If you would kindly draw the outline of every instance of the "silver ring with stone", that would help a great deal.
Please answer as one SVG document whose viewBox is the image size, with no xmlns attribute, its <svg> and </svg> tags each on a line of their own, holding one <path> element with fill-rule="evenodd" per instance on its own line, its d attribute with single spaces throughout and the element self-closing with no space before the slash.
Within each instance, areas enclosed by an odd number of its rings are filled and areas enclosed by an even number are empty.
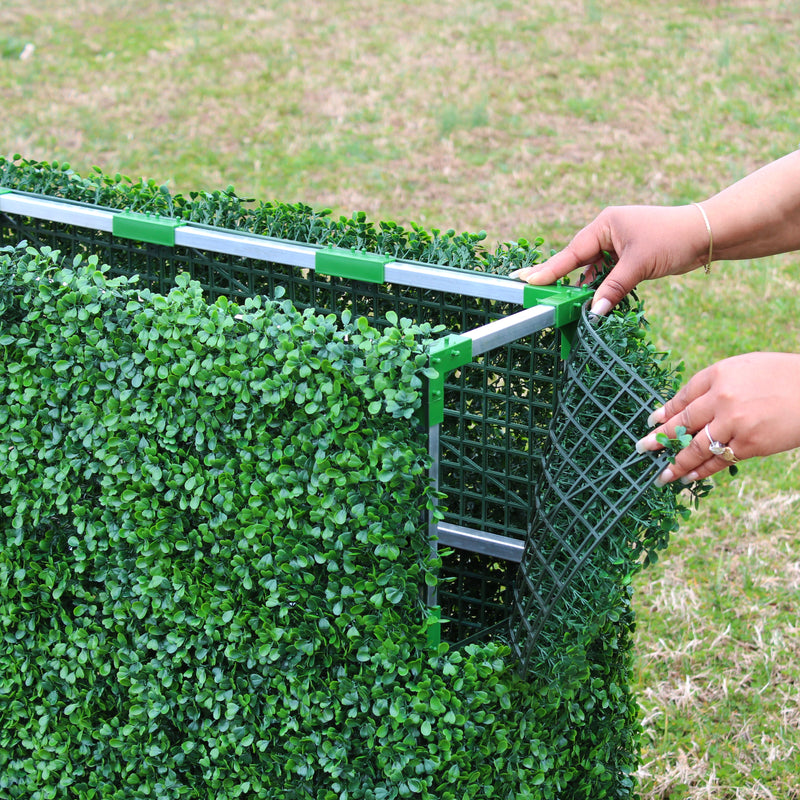
<svg viewBox="0 0 800 800">
<path fill-rule="evenodd" d="M 719 456 L 728 463 L 736 463 L 738 460 L 733 451 L 729 446 L 713 439 L 709 430 L 708 424 L 705 425 L 705 432 L 709 441 L 709 452 L 714 455 Z"/>
</svg>

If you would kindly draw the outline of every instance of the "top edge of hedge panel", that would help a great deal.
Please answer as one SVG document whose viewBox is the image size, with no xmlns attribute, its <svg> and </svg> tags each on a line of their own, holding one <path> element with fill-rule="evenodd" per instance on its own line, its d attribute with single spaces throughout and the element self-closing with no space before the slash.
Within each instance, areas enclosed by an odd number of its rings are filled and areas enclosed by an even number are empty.
<svg viewBox="0 0 800 800">
<path fill-rule="evenodd" d="M 302 243 L 229 228 L 223 228 L 161 215 L 121 210 L 63 198 L 0 187 L 0 212 L 106 232 L 121 238 L 169 247 L 180 246 L 318 271 L 322 274 L 375 283 L 394 283 L 410 287 L 451 292 L 473 297 L 510 303 L 527 308 L 543 304 L 556 307 L 555 324 L 559 327 L 574 321 L 591 292 L 582 288 L 561 285 L 534 287 L 508 277 L 465 268 L 394 258 L 390 255 L 323 244 Z"/>
</svg>

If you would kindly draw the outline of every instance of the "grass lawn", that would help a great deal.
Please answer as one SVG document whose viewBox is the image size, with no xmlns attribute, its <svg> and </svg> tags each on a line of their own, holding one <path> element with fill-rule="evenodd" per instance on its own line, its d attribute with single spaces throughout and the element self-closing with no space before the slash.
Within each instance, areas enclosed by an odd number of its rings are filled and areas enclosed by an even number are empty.
<svg viewBox="0 0 800 800">
<path fill-rule="evenodd" d="M 107 0 L 5 0 L 0 7 L 0 98 L 4 110 L 0 154 L 69 162 L 85 175 L 95 163 L 104 170 L 165 181 L 177 191 L 235 186 L 240 195 L 292 202 L 444 229 L 487 230 L 490 241 L 544 236 L 546 248 L 559 248 L 606 204 L 698 201 L 800 143 L 800 17 L 796 3 L 775 0 L 670 4 L 631 0 L 415 2 L 210 0 L 204 3 Z M 800 798 L 800 535 L 800 456 L 796 453 L 741 465 L 739 478 L 724 478 L 656 565 L 638 579 L 639 692 L 646 735 L 640 786 L 644 800 Z M 640 287 L 658 340 L 686 363 L 687 374 L 727 355 L 754 349 L 797 349 L 800 256 L 790 255 L 744 264 L 717 264 L 713 271 Z"/>
</svg>

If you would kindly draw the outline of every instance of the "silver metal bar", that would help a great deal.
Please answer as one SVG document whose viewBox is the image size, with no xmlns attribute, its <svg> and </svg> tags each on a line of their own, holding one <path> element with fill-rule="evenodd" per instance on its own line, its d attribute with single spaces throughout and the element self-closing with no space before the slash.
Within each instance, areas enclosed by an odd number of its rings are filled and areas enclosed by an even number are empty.
<svg viewBox="0 0 800 800">
<path fill-rule="evenodd" d="M 385 281 L 412 288 L 429 289 L 523 305 L 525 283 L 485 273 L 458 270 L 430 265 L 400 262 L 391 262 L 385 265 Z M 242 233 L 233 233 L 218 229 L 200 227 L 188 223 L 175 228 L 175 245 L 284 264 L 304 269 L 314 269 L 318 247 L 299 245 Z M 66 200 L 46 199 L 13 191 L 0 195 L 0 212 L 14 214 L 108 232 L 113 231 L 113 219 L 117 212 L 95 208 Z"/>
<path fill-rule="evenodd" d="M 385 282 L 417 288 L 437 290 L 474 297 L 502 301 L 522 305 L 525 286 L 523 282 L 482 273 L 449 269 L 439 267 L 399 262 L 392 262 L 385 265 Z"/>
<path fill-rule="evenodd" d="M 306 247 L 264 238 L 197 227 L 187 223 L 175 229 L 175 246 L 190 247 L 207 251 L 283 264 L 305 269 L 314 269 L 315 258 L 318 248 Z"/>
<path fill-rule="evenodd" d="M 429 473 L 430 484 L 434 491 L 438 491 L 439 481 L 440 435 L 440 424 L 428 427 L 428 450 L 431 462 Z M 438 525 L 435 514 L 435 509 L 430 509 L 428 516 L 428 536 L 432 556 L 436 556 L 438 550 L 437 533 Z M 426 603 L 428 607 L 438 606 L 438 586 L 427 586 Z"/>
<path fill-rule="evenodd" d="M 555 307 L 544 305 L 539 305 L 515 313 L 504 318 L 464 333 L 463 336 L 472 339 L 472 355 L 475 357 L 490 350 L 507 344 L 542 329 L 553 326 L 555 319 Z"/>
<path fill-rule="evenodd" d="M 0 212 L 13 214 L 107 232 L 112 232 L 114 212 L 56 200 L 48 200 L 12 192 L 0 194 Z"/>
<path fill-rule="evenodd" d="M 436 527 L 439 543 L 450 547 L 500 558 L 517 563 L 521 562 L 525 542 L 505 536 L 477 530 L 443 522 Z"/>
</svg>

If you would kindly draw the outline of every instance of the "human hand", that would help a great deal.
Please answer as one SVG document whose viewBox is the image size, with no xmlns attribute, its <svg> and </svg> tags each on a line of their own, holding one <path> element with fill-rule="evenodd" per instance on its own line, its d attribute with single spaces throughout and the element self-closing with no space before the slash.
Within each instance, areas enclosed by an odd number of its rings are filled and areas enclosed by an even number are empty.
<svg viewBox="0 0 800 800">
<path fill-rule="evenodd" d="M 663 449 L 657 438 L 660 433 L 675 439 L 677 427 L 681 426 L 694 435 L 690 444 L 678 453 L 673 464 L 661 473 L 656 483 L 663 485 L 678 479 L 687 484 L 707 477 L 729 466 L 731 461 L 709 451 L 711 439 L 729 448 L 737 460 L 770 455 L 800 446 L 800 354 L 759 352 L 730 357 L 700 371 L 662 407 L 651 415 L 649 423 L 658 426 L 636 444 L 638 453 Z"/>
<path fill-rule="evenodd" d="M 708 234 L 702 214 L 697 208 L 689 205 L 674 207 L 646 206 L 608 207 L 597 218 L 575 236 L 567 247 L 541 264 L 512 273 L 512 277 L 517 277 L 533 285 L 548 285 L 577 268 L 585 268 L 583 283 L 591 282 L 601 269 L 605 250 L 617 263 L 596 291 L 592 307 L 592 313 L 604 315 L 643 280 L 686 273 L 704 264 L 709 248 Z"/>
</svg>

